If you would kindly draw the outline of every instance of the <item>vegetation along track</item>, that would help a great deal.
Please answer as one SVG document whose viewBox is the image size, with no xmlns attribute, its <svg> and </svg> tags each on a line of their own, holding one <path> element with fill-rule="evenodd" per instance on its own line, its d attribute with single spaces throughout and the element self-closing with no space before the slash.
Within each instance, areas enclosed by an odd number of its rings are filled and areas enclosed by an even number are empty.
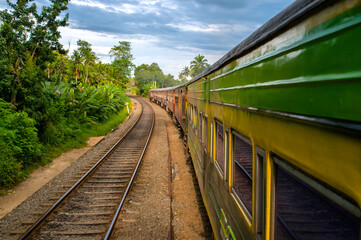
<svg viewBox="0 0 361 240">
<path fill-rule="evenodd" d="M 141 103 L 142 107 L 142 114 L 129 131 L 83 176 L 42 216 L 19 238 L 22 239 L 107 239 L 109 238 L 125 198 L 130 188 L 143 156 L 153 130 L 154 122 L 154 113 L 151 107 L 143 101 L 138 99 Z"/>
</svg>

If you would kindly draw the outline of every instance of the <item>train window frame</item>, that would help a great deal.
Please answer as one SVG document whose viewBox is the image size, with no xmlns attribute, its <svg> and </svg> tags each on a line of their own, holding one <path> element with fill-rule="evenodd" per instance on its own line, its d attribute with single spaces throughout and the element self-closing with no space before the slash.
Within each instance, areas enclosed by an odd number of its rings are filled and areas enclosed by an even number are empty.
<svg viewBox="0 0 361 240">
<path fill-rule="evenodd" d="M 226 126 L 224 126 L 224 146 L 224 173 L 223 171 L 224 176 L 224 180 L 226 184 L 226 188 L 229 189 L 227 186 L 228 186 L 229 180 L 229 149 L 230 151 L 229 144 L 229 128 Z"/>
<path fill-rule="evenodd" d="M 189 110 L 190 114 L 190 124 L 192 129 L 194 129 L 193 114 L 194 114 L 193 109 L 193 105 L 191 104 L 189 104 L 190 110 L 189 108 L 190 112 Z"/>
<path fill-rule="evenodd" d="M 211 139 L 210 148 L 210 158 L 213 163 L 214 161 L 214 145 L 213 147 L 214 143 L 214 121 L 215 120 L 211 119 L 211 137 L 210 141 Z"/>
<path fill-rule="evenodd" d="M 277 168 L 279 168 L 287 174 L 299 181 L 305 183 L 306 187 L 312 189 L 311 191 L 317 192 L 321 197 L 331 202 L 331 203 L 344 210 L 358 219 L 360 228 L 359 229 L 360 232 L 359 237 L 361 237 L 361 209 L 355 204 L 345 198 L 345 197 L 338 193 L 325 183 L 322 183 L 314 177 L 305 173 L 301 170 L 286 160 L 274 153 L 271 153 L 271 159 L 273 163 L 272 174 L 274 176 L 272 182 L 272 208 L 271 233 L 272 239 L 276 239 L 276 213 L 277 215 L 276 206 L 276 200 L 277 202 L 276 193 L 277 189 L 276 182 Z"/>
<path fill-rule="evenodd" d="M 198 120 L 197 122 L 198 118 L 197 120 L 198 116 L 198 111 L 196 106 L 194 106 L 194 129 L 195 135 L 198 135 Z"/>
<path fill-rule="evenodd" d="M 207 147 L 208 141 L 208 119 L 207 115 L 204 114 L 202 117 L 202 128 L 203 126 L 202 132 L 203 136 L 202 134 L 202 144 L 205 150 L 206 153 L 208 149 L 207 150 L 208 145 Z"/>
<path fill-rule="evenodd" d="M 215 152 L 214 156 L 215 160 L 214 162 L 217 169 L 222 178 L 224 177 L 225 161 L 224 155 L 225 153 L 224 143 L 225 143 L 224 131 L 225 127 L 221 121 L 217 119 L 215 119 L 215 146 L 214 148 Z M 223 152 L 220 154 L 223 158 L 222 161 L 223 169 L 220 165 L 218 157 L 219 155 L 218 136 L 218 127 L 221 126 L 222 126 L 222 134 L 223 138 L 222 149 Z"/>
<path fill-rule="evenodd" d="M 249 210 L 244 202 L 240 196 L 239 196 L 234 187 L 235 183 L 235 167 L 234 146 L 235 142 L 233 137 L 237 137 L 242 141 L 250 145 L 252 149 L 252 170 L 253 172 L 255 167 L 254 164 L 254 152 L 253 145 L 251 139 L 238 132 L 237 130 L 233 129 L 231 131 L 232 144 L 231 151 L 231 176 L 232 174 L 231 183 L 231 191 L 232 195 L 236 201 L 239 205 L 242 211 L 246 217 L 250 226 L 251 226 L 253 217 L 252 210 L 253 212 L 254 199 L 254 179 L 254 175 L 251 180 L 252 184 L 252 207 L 251 211 Z"/>
<path fill-rule="evenodd" d="M 200 111 L 199 114 L 199 137 L 198 139 L 200 144 L 202 144 L 203 140 L 203 125 L 202 127 L 203 121 L 203 112 Z"/>
<path fill-rule="evenodd" d="M 266 175 L 265 161 L 266 155 L 265 150 L 260 147 L 256 145 L 255 148 L 255 165 L 254 170 L 255 174 L 254 189 L 255 195 L 254 197 L 255 201 L 254 216 L 255 216 L 254 220 L 256 239 L 261 240 L 265 239 L 265 208 L 266 182 L 265 183 Z"/>
</svg>

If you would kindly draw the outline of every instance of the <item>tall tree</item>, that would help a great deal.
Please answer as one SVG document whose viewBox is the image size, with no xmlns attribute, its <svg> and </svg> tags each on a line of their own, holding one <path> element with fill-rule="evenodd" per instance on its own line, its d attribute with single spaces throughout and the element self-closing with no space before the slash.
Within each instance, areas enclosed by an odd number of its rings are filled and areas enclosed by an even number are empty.
<svg viewBox="0 0 361 240">
<path fill-rule="evenodd" d="M 135 66 L 132 61 L 135 59 L 131 53 L 131 43 L 126 41 L 119 41 L 119 44 L 114 46 L 109 52 L 110 56 L 114 58 L 112 65 L 115 69 L 115 79 L 117 80 L 118 84 L 125 86 L 131 76 L 131 72 L 134 68 Z"/>
<path fill-rule="evenodd" d="M 187 76 L 188 78 L 191 74 L 191 72 L 189 68 L 189 67 L 186 66 L 179 74 L 178 78 L 183 81 L 183 80 L 187 80 Z"/>
<path fill-rule="evenodd" d="M 191 76 L 194 77 L 196 76 L 209 67 L 210 65 L 207 63 L 208 61 L 205 57 L 199 54 L 190 62 L 190 64 Z"/>
<path fill-rule="evenodd" d="M 2 92 L 8 92 L 9 100 L 13 106 L 17 106 L 23 103 L 29 91 L 28 87 L 40 85 L 43 78 L 37 77 L 30 78 L 23 72 L 30 69 L 35 70 L 34 65 L 41 70 L 46 70 L 46 63 L 48 59 L 53 57 L 52 50 L 62 51 L 62 46 L 59 42 L 60 34 L 58 28 L 67 25 L 68 13 L 61 19 L 60 14 L 67 9 L 68 0 L 50 0 L 50 6 L 44 6 L 39 14 L 34 3 L 30 5 L 31 0 L 19 0 L 13 3 L 9 0 L 6 1 L 12 10 L 7 9 L 0 11 L 0 21 L 2 24 L 0 28 L 0 47 L 1 51 L 0 56 L 2 63 L 6 64 L 7 71 L 0 78 Z M 22 99 L 19 100 L 20 95 Z"/>
<path fill-rule="evenodd" d="M 152 63 L 151 65 L 145 64 L 143 64 L 137 67 L 136 68 L 134 72 L 135 76 L 135 83 L 138 88 L 141 95 L 147 95 L 150 88 L 154 87 L 154 83 L 156 83 L 156 86 L 161 88 L 173 86 L 177 84 L 177 81 L 175 81 L 173 76 L 169 74 L 165 75 L 157 63 Z"/>
<path fill-rule="evenodd" d="M 78 50 L 74 50 L 74 51 L 71 57 L 72 61 L 72 67 L 75 74 L 75 81 L 77 84 L 80 74 L 80 70 L 82 66 L 82 62 L 83 60 Z"/>
<path fill-rule="evenodd" d="M 85 71 L 85 83 L 87 83 L 89 74 L 89 70 L 90 66 L 95 64 L 95 62 L 97 59 L 95 52 L 93 52 L 91 47 L 92 45 L 86 41 L 82 40 L 78 40 L 77 43 L 79 54 L 82 59 L 83 59 L 83 63 Z"/>
</svg>

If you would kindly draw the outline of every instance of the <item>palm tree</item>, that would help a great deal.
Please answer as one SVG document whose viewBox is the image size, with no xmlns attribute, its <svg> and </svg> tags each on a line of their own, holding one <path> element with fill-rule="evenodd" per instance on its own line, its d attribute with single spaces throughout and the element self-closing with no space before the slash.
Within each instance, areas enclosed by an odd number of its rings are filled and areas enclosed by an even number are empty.
<svg viewBox="0 0 361 240">
<path fill-rule="evenodd" d="M 190 64 L 191 76 L 194 77 L 201 73 L 203 71 L 210 66 L 207 62 L 209 61 L 203 56 L 199 54 L 194 58 L 194 60 L 190 62 Z"/>
<path fill-rule="evenodd" d="M 187 78 L 187 77 L 191 76 L 191 72 L 189 68 L 190 67 L 185 66 L 187 67 L 183 67 L 185 68 L 180 72 L 178 77 L 182 80 Z"/>
<path fill-rule="evenodd" d="M 79 52 L 76 49 L 73 53 L 73 54 L 71 58 L 72 59 L 75 70 L 75 80 L 76 84 L 80 75 L 80 69 L 82 66 L 82 61 L 83 61 L 82 57 L 81 57 Z"/>
</svg>

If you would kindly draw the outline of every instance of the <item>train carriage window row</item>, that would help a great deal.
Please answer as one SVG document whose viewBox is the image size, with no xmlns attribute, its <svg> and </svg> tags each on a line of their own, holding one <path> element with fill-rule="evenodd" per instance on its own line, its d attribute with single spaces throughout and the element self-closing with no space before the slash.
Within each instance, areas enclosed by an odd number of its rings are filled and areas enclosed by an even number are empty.
<svg viewBox="0 0 361 240">
<path fill-rule="evenodd" d="M 252 180 L 253 176 L 252 173 L 253 169 L 252 154 L 252 146 L 250 140 L 235 131 L 232 131 L 233 141 L 232 154 L 233 158 L 232 162 L 233 168 L 233 179 L 232 190 L 241 204 L 245 206 L 248 212 L 252 217 Z"/>
</svg>

